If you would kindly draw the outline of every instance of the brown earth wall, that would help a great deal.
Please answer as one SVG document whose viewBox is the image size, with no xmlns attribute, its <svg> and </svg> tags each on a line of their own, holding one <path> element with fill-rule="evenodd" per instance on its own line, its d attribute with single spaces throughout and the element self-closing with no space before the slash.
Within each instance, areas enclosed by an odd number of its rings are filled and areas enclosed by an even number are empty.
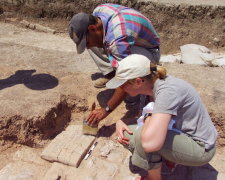
<svg viewBox="0 0 225 180">
<path fill-rule="evenodd" d="M 60 18 L 68 20 L 76 13 L 83 11 L 84 12 L 91 13 L 97 5 L 108 2 L 121 4 L 127 6 L 137 9 L 148 17 L 152 22 L 161 38 L 161 47 L 163 53 L 170 53 L 178 50 L 180 45 L 191 43 L 201 44 L 211 48 L 220 50 L 221 49 L 225 50 L 225 6 L 195 5 L 189 5 L 181 4 L 181 5 L 157 3 L 149 1 L 127 0 L 61 0 L 1 0 L 0 5 L 0 13 L 7 12 L 11 12 L 30 17 L 37 18 Z"/>
</svg>

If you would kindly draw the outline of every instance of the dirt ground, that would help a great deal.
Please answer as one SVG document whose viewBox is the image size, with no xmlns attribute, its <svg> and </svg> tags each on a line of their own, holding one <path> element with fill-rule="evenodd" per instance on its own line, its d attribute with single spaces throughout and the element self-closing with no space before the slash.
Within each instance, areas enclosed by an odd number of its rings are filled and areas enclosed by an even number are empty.
<svg viewBox="0 0 225 180">
<path fill-rule="evenodd" d="M 39 114 L 49 108 L 53 113 L 49 115 L 41 126 L 38 126 L 41 130 L 39 131 L 32 126 L 37 124 L 27 124 L 28 130 L 20 127 L 20 121 L 16 125 L 16 118 L 10 122 L 6 123 L 6 126 L 1 125 L 0 130 L 8 127 L 8 131 L 1 131 L 0 165 L 0 169 L 12 160 L 13 153 L 27 145 L 34 147 L 34 151 L 40 151 L 49 141 L 69 124 L 80 124 L 84 116 L 89 113 L 88 109 L 93 101 L 99 102 L 99 106 L 103 106 L 113 92 L 109 90 L 94 89 L 93 82 L 99 75 L 98 70 L 87 53 L 79 56 L 75 54 L 75 46 L 69 38 L 67 32 L 67 26 L 69 18 L 65 18 L 59 17 L 52 19 L 46 17 L 38 18 L 23 16 L 20 14 L 3 14 L 0 18 L 0 48 L 0 67 L 1 71 L 0 76 L 0 85 L 1 108 L 4 108 L 1 117 L 1 123 L 4 124 L 5 117 L 9 117 L 20 114 L 24 119 L 20 120 L 30 122 L 31 116 L 35 114 L 41 119 L 43 115 Z M 224 18 L 201 18 L 201 21 L 197 18 L 190 20 L 190 18 L 185 19 L 172 16 L 161 18 L 166 14 L 162 14 L 153 20 L 161 37 L 162 41 L 162 54 L 169 54 L 179 52 L 179 46 L 188 43 L 196 43 L 207 46 L 215 52 L 225 52 L 225 31 Z M 175 64 L 165 64 L 171 74 L 182 78 L 192 83 L 198 91 L 203 99 L 217 128 L 220 136 L 218 142 L 219 149 L 217 159 L 213 160 L 214 166 L 220 172 L 225 173 L 224 158 L 225 132 L 225 116 L 224 112 L 225 102 L 225 87 L 224 83 L 225 69 L 218 67 L 213 68 L 193 65 Z M 56 83 L 41 90 L 29 83 L 20 82 L 20 79 L 15 79 L 9 84 L 4 84 L 6 79 L 15 75 L 18 70 L 31 70 L 36 69 L 35 75 L 41 74 L 47 74 L 56 79 Z M 128 119 L 137 115 L 132 111 L 127 111 L 123 102 L 119 108 L 103 121 L 101 122 L 100 126 L 107 126 L 108 130 L 102 132 L 106 139 L 114 139 L 115 121 L 124 116 Z M 56 34 L 45 33 L 25 28 L 19 21 L 26 20 L 32 23 L 37 23 L 56 30 Z M 57 128 L 52 130 L 50 123 L 45 123 L 51 119 L 54 113 L 64 113 L 54 123 Z M 65 96 L 66 105 L 64 107 L 61 98 Z M 2 136 L 2 132 L 10 134 L 8 136 Z M 63 118 L 68 120 L 64 122 L 58 122 Z M 40 131 L 47 128 L 49 132 Z M 44 135 L 37 135 L 41 132 Z M 147 11 L 143 8 L 143 12 Z"/>
<path fill-rule="evenodd" d="M 96 6 L 103 3 L 117 3 L 137 9 L 150 19 L 159 34 L 161 38 L 161 50 L 163 54 L 167 54 L 178 51 L 179 47 L 184 44 L 193 43 L 200 44 L 212 49 L 219 51 L 225 50 L 225 24 L 224 20 L 225 12 L 225 4 L 223 0 L 218 0 L 214 1 L 210 0 L 198 0 L 200 1 L 189 0 L 184 2 L 180 0 L 172 0 L 168 1 L 160 0 L 135 0 L 131 1 L 123 0 L 109 0 L 105 1 L 87 0 L 83 1 L 77 0 L 78 1 L 70 0 L 65 1 L 63 0 L 58 0 L 57 2 L 49 0 L 31 1 L 26 0 L 24 1 L 16 0 L 10 3 L 9 1 L 3 0 L 0 4 L 0 13 L 10 13 L 17 16 L 25 16 L 31 21 L 36 21 L 41 24 L 51 27 L 65 33 L 68 22 L 74 14 L 81 11 L 91 13 Z M 31 16 L 34 19 L 30 19 Z"/>
</svg>

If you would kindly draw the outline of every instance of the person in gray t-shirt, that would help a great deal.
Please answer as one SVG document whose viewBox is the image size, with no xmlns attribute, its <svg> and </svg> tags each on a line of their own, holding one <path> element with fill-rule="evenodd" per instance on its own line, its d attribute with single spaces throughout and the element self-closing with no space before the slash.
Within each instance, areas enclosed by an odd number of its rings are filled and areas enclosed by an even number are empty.
<svg viewBox="0 0 225 180">
<path fill-rule="evenodd" d="M 132 164 L 146 170 L 147 173 L 146 178 L 157 180 L 161 180 L 161 165 L 162 159 L 179 164 L 191 166 L 200 166 L 209 162 L 215 154 L 217 133 L 216 129 L 213 124 L 210 117 L 197 92 L 190 84 L 185 81 L 166 74 L 166 69 L 162 67 L 151 64 L 149 59 L 141 55 L 134 54 L 127 57 L 120 62 L 114 78 L 109 81 L 106 85 L 109 89 L 114 89 L 119 87 L 130 95 L 135 96 L 141 94 L 152 96 L 154 100 L 154 106 L 152 112 L 147 114 L 143 126 L 131 125 L 127 126 L 122 120 L 117 121 L 116 126 L 116 133 L 118 137 L 118 141 L 134 153 L 133 154 L 131 160 Z M 167 130 L 172 120 L 174 124 L 172 129 Z"/>
</svg>

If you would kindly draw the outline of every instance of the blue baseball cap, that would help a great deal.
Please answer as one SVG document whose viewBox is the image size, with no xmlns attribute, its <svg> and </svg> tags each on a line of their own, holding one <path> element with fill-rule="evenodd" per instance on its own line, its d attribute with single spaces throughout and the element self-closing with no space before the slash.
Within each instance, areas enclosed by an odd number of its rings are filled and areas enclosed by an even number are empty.
<svg viewBox="0 0 225 180">
<path fill-rule="evenodd" d="M 69 33 L 70 37 L 74 42 L 75 43 L 77 48 L 77 52 L 78 54 L 82 54 L 84 51 L 86 47 L 86 36 L 88 28 L 89 22 L 89 15 L 85 13 L 79 13 L 75 15 L 74 15 L 71 20 L 69 24 Z"/>
</svg>

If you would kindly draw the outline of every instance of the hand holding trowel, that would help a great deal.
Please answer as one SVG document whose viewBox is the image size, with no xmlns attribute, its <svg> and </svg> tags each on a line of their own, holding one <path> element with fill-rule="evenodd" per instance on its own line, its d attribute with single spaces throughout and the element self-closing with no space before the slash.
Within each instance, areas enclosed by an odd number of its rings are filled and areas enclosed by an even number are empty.
<svg viewBox="0 0 225 180">
<path fill-rule="evenodd" d="M 96 124 L 90 124 L 90 126 L 85 118 L 83 121 L 83 134 L 87 135 L 91 135 L 96 136 L 98 131 L 98 122 L 94 123 Z M 95 110 L 96 106 L 96 105 L 95 101 L 92 105 L 91 111 Z"/>
</svg>

